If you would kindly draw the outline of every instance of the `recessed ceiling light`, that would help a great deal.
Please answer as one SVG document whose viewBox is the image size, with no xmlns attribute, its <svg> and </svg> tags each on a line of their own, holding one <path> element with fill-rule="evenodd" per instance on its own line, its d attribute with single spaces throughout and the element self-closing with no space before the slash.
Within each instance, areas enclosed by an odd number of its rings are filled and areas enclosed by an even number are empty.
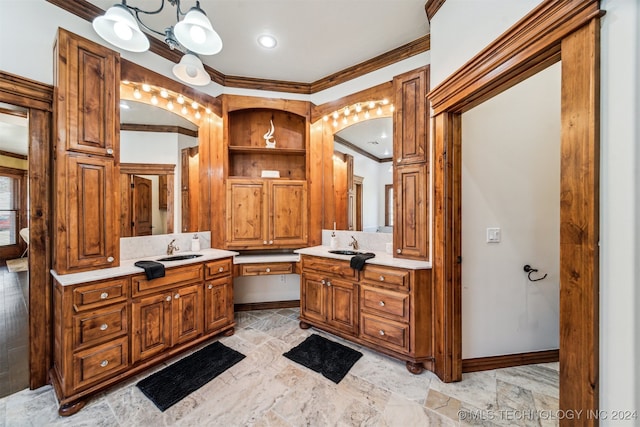
<svg viewBox="0 0 640 427">
<path fill-rule="evenodd" d="M 275 47 L 277 45 L 277 41 L 274 36 L 266 34 L 262 35 L 260 35 L 257 40 L 260 46 L 270 49 Z"/>
</svg>

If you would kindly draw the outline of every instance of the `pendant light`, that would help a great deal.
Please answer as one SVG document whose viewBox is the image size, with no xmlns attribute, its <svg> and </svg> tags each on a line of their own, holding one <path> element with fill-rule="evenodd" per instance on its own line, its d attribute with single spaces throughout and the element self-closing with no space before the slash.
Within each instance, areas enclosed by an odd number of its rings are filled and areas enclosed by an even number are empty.
<svg viewBox="0 0 640 427">
<path fill-rule="evenodd" d="M 203 86 L 209 84 L 211 80 L 210 76 L 205 70 L 203 65 L 199 58 L 195 55 L 187 52 L 182 58 L 178 64 L 174 65 L 172 70 L 174 75 L 181 80 L 186 83 L 198 86 Z"/>
</svg>

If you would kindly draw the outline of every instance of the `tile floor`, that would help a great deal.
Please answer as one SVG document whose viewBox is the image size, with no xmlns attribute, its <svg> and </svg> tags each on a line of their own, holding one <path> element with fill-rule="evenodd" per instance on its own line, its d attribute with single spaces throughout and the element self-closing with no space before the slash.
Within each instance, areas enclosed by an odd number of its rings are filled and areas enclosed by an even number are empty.
<svg viewBox="0 0 640 427">
<path fill-rule="evenodd" d="M 558 363 L 534 365 L 466 374 L 461 382 L 445 384 L 429 371 L 415 376 L 406 370 L 404 363 L 339 339 L 314 329 L 302 330 L 298 327 L 298 311 L 293 309 L 238 312 L 236 334 L 219 340 L 244 354 L 246 358 L 163 413 L 158 410 L 134 385 L 144 376 L 136 377 L 93 398 L 82 411 L 64 419 L 57 415 L 57 401 L 50 386 L 18 392 L 0 400 L 0 426 L 290 426 L 450 426 L 469 425 L 498 426 L 552 426 L 558 423 L 553 416 L 558 407 Z M 318 374 L 284 358 L 282 354 L 305 339 L 310 333 L 318 333 L 362 351 L 363 356 L 352 368 L 345 378 L 337 385 Z"/>
</svg>

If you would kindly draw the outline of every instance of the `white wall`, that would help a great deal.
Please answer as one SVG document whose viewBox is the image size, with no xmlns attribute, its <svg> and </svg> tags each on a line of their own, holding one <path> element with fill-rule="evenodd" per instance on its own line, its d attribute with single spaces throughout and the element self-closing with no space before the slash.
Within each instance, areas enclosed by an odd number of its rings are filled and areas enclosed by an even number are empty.
<svg viewBox="0 0 640 427">
<path fill-rule="evenodd" d="M 601 223 L 600 260 L 600 408 L 610 412 L 619 409 L 640 411 L 640 270 L 640 151 L 638 147 L 640 135 L 640 14 L 640 3 L 635 0 L 603 0 L 600 7 L 607 12 L 602 19 L 601 42 L 601 163 L 600 192 L 601 203 L 600 218 Z M 608 419 L 600 425 L 637 425 L 639 421 L 627 422 L 616 422 Z"/>
<path fill-rule="evenodd" d="M 600 409 L 609 414 L 614 410 L 640 410 L 640 369 L 637 362 L 640 358 L 640 287 L 639 245 L 640 236 L 640 150 L 638 150 L 640 106 L 640 86 L 638 82 L 640 54 L 640 4 L 635 0 L 601 0 L 601 8 L 607 11 L 601 22 L 601 120 L 600 235 Z M 481 48 L 527 13 L 538 1 L 516 2 L 508 0 L 482 1 L 447 0 L 431 22 L 432 88 L 478 52 Z M 638 421 L 622 422 L 608 419 L 601 421 L 601 425 L 632 425 Z M 514 8 L 524 8 L 519 14 Z"/>
<path fill-rule="evenodd" d="M 559 272 L 560 144 L 560 63 L 551 67 L 462 115 L 462 287 L 462 341 L 463 359 L 559 348 Z M 486 243 L 486 227 L 501 227 L 501 243 Z M 530 282 L 522 268 L 526 263 L 540 270 L 533 278 L 549 275 L 542 281 Z"/>
</svg>

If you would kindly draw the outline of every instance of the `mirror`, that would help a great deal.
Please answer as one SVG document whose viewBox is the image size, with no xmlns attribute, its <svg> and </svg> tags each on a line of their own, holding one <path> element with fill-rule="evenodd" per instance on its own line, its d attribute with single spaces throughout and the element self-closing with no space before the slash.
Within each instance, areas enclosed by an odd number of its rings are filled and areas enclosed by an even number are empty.
<svg viewBox="0 0 640 427">
<path fill-rule="evenodd" d="M 393 229 L 393 173 L 392 166 L 393 144 L 393 117 L 381 117 L 359 121 L 335 133 L 334 138 L 333 175 L 336 206 L 336 229 L 370 232 L 382 232 L 391 233 Z"/>
<path fill-rule="evenodd" d="M 193 213 L 197 213 L 198 175 L 198 127 L 184 118 L 167 110 L 146 103 L 129 100 L 122 100 L 120 106 L 121 129 L 120 136 L 121 186 L 121 237 L 164 234 L 180 231 L 185 232 L 197 230 L 197 224 L 191 227 Z"/>
</svg>

